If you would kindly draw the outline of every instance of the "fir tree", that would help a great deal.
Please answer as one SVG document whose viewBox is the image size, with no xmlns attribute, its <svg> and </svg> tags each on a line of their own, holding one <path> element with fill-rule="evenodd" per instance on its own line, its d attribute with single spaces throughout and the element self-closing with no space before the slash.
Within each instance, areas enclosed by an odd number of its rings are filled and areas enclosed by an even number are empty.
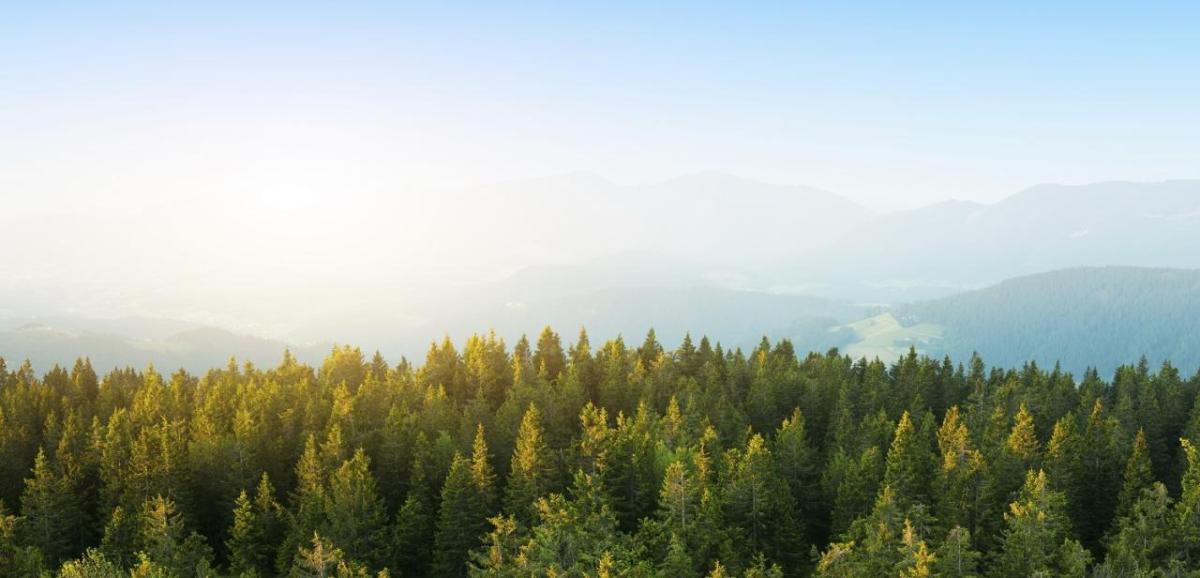
<svg viewBox="0 0 1200 578">
<path fill-rule="evenodd" d="M 544 495 L 551 489 L 554 472 L 550 451 L 545 441 L 538 408 L 531 403 L 522 419 L 511 462 L 509 478 L 507 483 L 505 499 L 505 510 L 521 520 L 529 520 L 532 514 L 532 506 L 536 499 Z"/>
<path fill-rule="evenodd" d="M 456 455 L 442 490 L 440 507 L 437 521 L 433 568 L 436 575 L 449 577 L 456 576 L 466 576 L 469 551 L 477 547 L 487 530 L 487 519 L 482 495 L 478 489 L 471 462 L 461 456 Z"/>
<path fill-rule="evenodd" d="M 1132 452 L 1126 464 L 1122 485 L 1117 500 L 1116 517 L 1120 518 L 1130 514 L 1136 501 L 1140 499 L 1143 491 L 1149 489 L 1154 482 L 1150 458 L 1150 454 L 1144 430 L 1139 429 L 1134 440 Z"/>
<path fill-rule="evenodd" d="M 369 460 L 361 448 L 330 477 L 329 491 L 325 506 L 326 532 L 330 541 L 338 546 L 350 560 L 364 563 L 371 567 L 377 568 L 383 565 L 386 540 L 386 510 L 376 491 L 376 483 L 369 469 Z"/>
<path fill-rule="evenodd" d="M 73 525 L 82 513 L 75 505 L 73 489 L 56 475 L 47 462 L 45 452 L 39 449 L 35 460 L 31 478 L 26 479 L 21 501 L 21 507 L 23 522 L 20 526 L 20 539 L 23 544 L 38 549 L 48 566 L 55 567 L 63 560 L 71 556 Z"/>
<path fill-rule="evenodd" d="M 201 577 L 208 575 L 212 553 L 201 535 L 186 530 L 182 515 L 176 511 L 176 506 L 171 500 L 161 497 L 156 497 L 146 502 L 143 506 L 139 519 L 139 531 L 137 540 L 141 553 L 146 560 L 163 568 L 168 574 L 185 578 L 194 576 Z"/>
<path fill-rule="evenodd" d="M 887 455 L 883 485 L 892 489 L 902 504 L 929 503 L 929 487 L 931 480 L 932 454 L 930 444 L 917 431 L 907 411 L 900 418 Z"/>
</svg>

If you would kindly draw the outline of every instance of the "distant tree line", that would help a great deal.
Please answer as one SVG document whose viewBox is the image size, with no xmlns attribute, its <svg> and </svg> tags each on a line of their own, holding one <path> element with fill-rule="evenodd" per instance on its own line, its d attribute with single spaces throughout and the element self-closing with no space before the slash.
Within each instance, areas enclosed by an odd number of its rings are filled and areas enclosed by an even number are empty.
<svg viewBox="0 0 1200 578">
<path fill-rule="evenodd" d="M 567 347 L 549 327 L 532 343 L 523 338 L 510 349 L 493 334 L 472 336 L 459 350 L 449 339 L 433 344 L 420 367 L 403 360 L 395 366 L 348 346 L 335 347 L 318 369 L 300 363 L 288 353 L 274 369 L 231 362 L 202 376 L 118 368 L 100 377 L 85 358 L 37 376 L 28 363 L 11 369 L 0 359 L 0 576 L 84 578 L 135 577 L 650 577 L 1200 577 L 1200 450 L 1188 440 L 1200 440 L 1200 376 L 1184 377 L 1169 364 L 1124 366 L 1107 381 L 1092 370 L 1078 377 L 1030 363 L 1018 369 L 988 368 L 977 355 L 959 363 L 909 354 L 891 365 L 829 353 L 799 356 L 787 340 L 731 352 L 705 338 L 667 351 L 651 332 L 634 348 L 618 337 L 593 348 L 585 331 Z"/>
</svg>

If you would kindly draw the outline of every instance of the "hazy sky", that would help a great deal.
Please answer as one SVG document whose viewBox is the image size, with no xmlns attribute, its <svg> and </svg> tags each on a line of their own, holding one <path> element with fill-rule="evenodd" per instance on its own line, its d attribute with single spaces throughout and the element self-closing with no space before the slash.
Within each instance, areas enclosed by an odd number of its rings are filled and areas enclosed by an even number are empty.
<svg viewBox="0 0 1200 578">
<path fill-rule="evenodd" d="M 341 194 L 388 194 L 586 170 L 625 183 L 652 181 L 701 170 L 718 170 L 767 181 L 824 187 L 878 209 L 906 208 L 952 197 L 989 201 L 1036 183 L 1196 177 L 1200 161 L 1200 4 L 1193 2 L 1009 2 L 865 3 L 545 2 L 493 3 L 435 2 L 286 3 L 50 2 L 7 3 L 0 12 L 0 192 L 10 216 L 28 209 L 129 207 L 215 196 L 278 218 Z"/>
</svg>

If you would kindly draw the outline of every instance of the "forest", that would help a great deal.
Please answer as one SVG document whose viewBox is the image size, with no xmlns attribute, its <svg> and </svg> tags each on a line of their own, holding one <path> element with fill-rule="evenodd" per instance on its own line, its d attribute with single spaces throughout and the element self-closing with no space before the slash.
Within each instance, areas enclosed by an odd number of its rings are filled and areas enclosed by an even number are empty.
<svg viewBox="0 0 1200 578">
<path fill-rule="evenodd" d="M 0 365 L 0 576 L 81 578 L 150 577 L 754 577 L 1200 577 L 1200 449 L 1200 379 L 1166 363 L 1125 365 L 1110 375 L 1037 366 L 988 367 L 980 356 L 937 359 L 911 352 L 893 363 L 795 350 L 787 339 L 732 351 L 705 337 L 667 350 L 652 331 L 637 345 L 617 337 L 593 346 L 585 330 L 569 342 L 547 327 L 534 341 L 522 338 L 510 347 L 493 333 L 432 343 L 423 363 L 389 362 L 350 346 L 336 346 L 316 368 L 285 352 L 275 368 L 236 362 L 198 374 L 121 367 L 101 375 L 86 358 L 37 374 L 29 363 Z"/>
</svg>

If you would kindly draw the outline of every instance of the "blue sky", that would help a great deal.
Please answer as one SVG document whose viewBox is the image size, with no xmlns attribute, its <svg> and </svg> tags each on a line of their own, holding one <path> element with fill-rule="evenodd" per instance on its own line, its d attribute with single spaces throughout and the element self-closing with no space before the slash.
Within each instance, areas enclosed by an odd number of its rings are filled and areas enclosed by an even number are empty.
<svg viewBox="0 0 1200 578">
<path fill-rule="evenodd" d="M 810 3 L 603 2 L 244 3 L 215 1 L 202 3 L 33 2 L 0 7 L 0 189 L 11 207 L 76 204 L 98 196 L 139 202 L 176 195 L 241 195 L 253 189 L 298 199 L 344 194 L 348 190 L 407 195 L 424 189 L 588 170 L 620 182 L 643 182 L 712 169 L 773 182 L 823 187 L 879 209 L 907 208 L 950 198 L 990 201 L 1035 183 L 1200 178 L 1200 5 L 1194 2 Z"/>
</svg>

